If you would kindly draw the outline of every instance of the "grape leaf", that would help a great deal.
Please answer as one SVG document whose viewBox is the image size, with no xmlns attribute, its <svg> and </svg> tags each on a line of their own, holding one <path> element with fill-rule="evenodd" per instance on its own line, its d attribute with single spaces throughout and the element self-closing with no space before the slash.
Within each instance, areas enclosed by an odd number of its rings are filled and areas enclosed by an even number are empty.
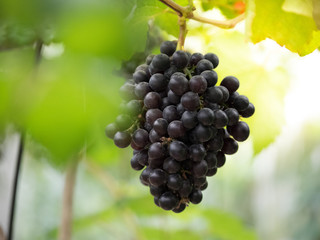
<svg viewBox="0 0 320 240">
<path fill-rule="evenodd" d="M 249 27 L 251 28 L 248 33 L 253 43 L 256 43 L 268 38 L 275 40 L 279 45 L 284 46 L 291 51 L 297 53 L 302 56 L 311 53 L 320 46 L 320 34 L 314 21 L 313 18 L 286 11 L 282 8 L 284 0 L 278 1 L 249 0 L 248 5 L 249 12 L 247 16 L 253 15 L 252 19 L 248 19 Z"/>
<path fill-rule="evenodd" d="M 257 239 L 255 232 L 251 229 L 247 228 L 242 222 L 242 221 L 235 216 L 222 211 L 217 209 L 207 209 L 202 212 L 203 216 L 208 220 L 210 226 L 209 230 L 212 235 L 216 236 L 220 239 L 237 240 L 253 240 Z"/>
<path fill-rule="evenodd" d="M 244 1 L 240 0 L 205 0 L 201 2 L 201 6 L 204 11 L 213 10 L 211 9 L 216 8 L 220 9 L 221 12 L 226 18 L 231 19 L 235 17 L 244 12 L 245 8 L 245 5 Z"/>
<path fill-rule="evenodd" d="M 313 0 L 313 16 L 314 20 L 316 23 L 318 29 L 320 30 L 320 2 L 317 0 Z"/>
<path fill-rule="evenodd" d="M 255 105 L 256 111 L 252 117 L 243 120 L 250 126 L 250 138 L 252 138 L 254 151 L 255 154 L 259 153 L 260 151 L 274 141 L 284 123 L 284 98 L 287 88 L 289 77 L 287 71 L 283 67 L 279 66 L 270 70 L 252 60 L 248 54 L 250 49 L 247 43 L 245 43 L 245 36 L 239 33 L 233 32 L 228 32 L 221 30 L 215 34 L 213 39 L 212 35 L 208 35 L 207 29 L 203 29 L 202 36 L 207 39 L 207 49 L 204 49 L 205 52 L 214 52 L 219 56 L 220 62 L 216 70 L 219 77 L 219 82 L 226 76 L 230 75 L 235 76 L 239 79 L 240 83 L 239 93 L 248 97 L 251 102 Z"/>
<path fill-rule="evenodd" d="M 169 8 L 165 5 L 159 1 L 144 1 L 138 0 L 136 7 L 136 8 L 132 17 L 132 21 L 136 24 L 142 24 L 147 25 L 148 20 L 152 19 L 160 28 L 168 33 L 177 37 L 179 33 L 179 27 L 177 23 L 178 19 L 177 15 L 172 12 L 168 12 Z"/>
<path fill-rule="evenodd" d="M 312 17 L 312 11 L 313 7 L 312 4 L 312 0 L 294 0 L 296 1 L 289 0 L 285 0 L 282 7 L 284 11 L 295 13 L 299 15 L 307 16 L 308 17 Z"/>
</svg>

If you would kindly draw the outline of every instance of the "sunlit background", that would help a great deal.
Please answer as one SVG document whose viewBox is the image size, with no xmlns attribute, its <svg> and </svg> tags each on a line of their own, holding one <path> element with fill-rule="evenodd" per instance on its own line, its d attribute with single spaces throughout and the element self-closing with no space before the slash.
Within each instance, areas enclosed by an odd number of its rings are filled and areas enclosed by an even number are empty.
<svg viewBox="0 0 320 240">
<path fill-rule="evenodd" d="M 103 3 L 99 1 L 71 3 L 63 5 L 50 1 L 43 5 L 37 0 L 26 9 L 6 0 L 0 8 L 13 11 L 1 11 L 2 16 L 13 21 L 1 24 L 0 33 L 7 31 L 12 35 L 25 37 L 12 37 L 15 41 L 24 43 L 22 48 L 12 48 L 0 52 L 0 124 L 4 135 L 19 130 L 25 131 L 25 149 L 19 181 L 14 233 L 15 239 L 24 240 L 57 239 L 60 223 L 62 198 L 66 164 L 71 159 L 78 158 L 80 162 L 77 177 L 74 201 L 73 239 L 79 240 L 96 239 L 202 239 L 248 240 L 252 239 L 275 240 L 281 239 L 314 240 L 320 239 L 320 93 L 320 73 L 319 68 L 320 54 L 318 50 L 304 57 L 293 53 L 269 39 L 253 45 L 247 38 L 244 21 L 233 30 L 224 30 L 190 21 L 185 48 L 191 52 L 214 52 L 220 57 L 220 63 L 217 69 L 220 81 L 224 76 L 233 75 L 240 79 L 240 94 L 245 94 L 256 106 L 256 114 L 248 121 L 251 131 L 250 140 L 240 144 L 238 153 L 227 157 L 227 162 L 214 177 L 208 178 L 209 187 L 204 191 L 203 201 L 198 205 L 191 204 L 182 214 L 166 212 L 155 205 L 147 187 L 139 182 L 139 173 L 131 169 L 130 164 L 132 153 L 130 149 L 118 149 L 104 134 L 104 127 L 118 116 L 120 101 L 118 90 L 130 70 L 130 66 L 124 67 L 123 61 L 130 59 L 135 52 L 143 52 L 148 44 L 150 52 L 158 53 L 161 40 L 176 39 L 149 22 L 150 33 L 147 45 L 145 28 L 130 24 L 131 5 L 127 3 L 125 8 L 110 1 Z M 41 14 L 31 17 L 33 11 L 46 13 L 51 11 L 56 14 L 47 16 L 49 24 L 45 35 L 49 40 L 43 49 L 41 61 L 36 71 L 34 65 L 34 45 L 28 46 L 26 37 L 36 36 L 35 32 L 26 32 L 27 26 L 44 18 Z M 222 17 L 218 11 L 208 11 L 207 16 Z M 11 31 L 8 26 L 17 22 L 18 27 Z M 147 19 L 140 19 L 147 24 Z"/>
</svg>

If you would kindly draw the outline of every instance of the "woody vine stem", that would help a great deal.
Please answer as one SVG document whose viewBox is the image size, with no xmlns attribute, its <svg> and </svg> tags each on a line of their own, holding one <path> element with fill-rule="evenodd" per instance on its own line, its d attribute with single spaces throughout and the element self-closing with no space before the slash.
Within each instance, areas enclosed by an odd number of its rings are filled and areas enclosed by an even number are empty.
<svg viewBox="0 0 320 240">
<path fill-rule="evenodd" d="M 187 19 L 191 19 L 200 22 L 213 25 L 220 28 L 227 29 L 233 28 L 246 17 L 244 13 L 240 15 L 235 18 L 229 20 L 223 21 L 216 20 L 203 17 L 194 13 L 196 9 L 193 4 L 193 0 L 189 0 L 189 2 L 188 6 L 182 6 L 171 0 L 158 0 L 170 8 L 175 11 L 179 18 L 178 22 L 180 27 L 180 31 L 178 41 L 178 49 L 183 49 L 186 35 L 187 33 L 187 26 L 186 21 Z"/>
</svg>

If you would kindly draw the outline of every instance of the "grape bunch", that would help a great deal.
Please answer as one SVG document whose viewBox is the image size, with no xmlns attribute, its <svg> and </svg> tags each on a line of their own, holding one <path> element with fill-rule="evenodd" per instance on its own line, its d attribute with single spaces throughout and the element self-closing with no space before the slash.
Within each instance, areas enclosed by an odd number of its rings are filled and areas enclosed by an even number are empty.
<svg viewBox="0 0 320 240">
<path fill-rule="evenodd" d="M 113 140 L 116 146 L 124 148 L 130 145 L 133 149 L 133 156 L 131 160 L 131 167 L 136 171 L 142 170 L 140 177 L 141 183 L 149 187 L 154 199 L 155 204 L 165 210 L 171 210 L 177 213 L 182 212 L 190 202 L 194 204 L 200 203 L 202 199 L 202 191 L 206 189 L 208 185 L 207 178 L 216 174 L 218 169 L 225 164 L 226 156 L 238 152 L 238 142 L 245 141 L 249 135 L 249 126 L 241 119 L 251 117 L 256 109 L 247 97 L 238 93 L 239 81 L 235 76 L 226 76 L 217 87 L 218 76 L 214 69 L 219 65 L 219 58 L 213 53 L 202 54 L 176 50 L 177 41 L 164 41 L 160 47 L 160 54 L 147 56 L 145 63 L 137 67 L 132 76 L 120 89 L 120 95 L 124 100 L 121 106 L 122 113 L 116 119 L 114 123 L 109 124 L 106 128 L 106 135 Z"/>
</svg>

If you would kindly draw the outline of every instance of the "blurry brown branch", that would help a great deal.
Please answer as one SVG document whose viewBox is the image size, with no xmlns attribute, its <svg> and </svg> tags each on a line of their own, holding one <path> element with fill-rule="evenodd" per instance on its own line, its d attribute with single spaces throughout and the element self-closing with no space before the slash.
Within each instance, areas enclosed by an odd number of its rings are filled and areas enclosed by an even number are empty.
<svg viewBox="0 0 320 240">
<path fill-rule="evenodd" d="M 5 240 L 4 232 L 3 231 L 1 225 L 0 227 L 0 240 Z"/>
<path fill-rule="evenodd" d="M 72 222 L 73 196 L 75 184 L 76 176 L 77 169 L 79 160 L 73 160 L 68 167 L 67 170 L 63 195 L 62 211 L 61 226 L 60 224 L 59 235 L 59 240 L 69 240 L 71 239 L 72 231 Z"/>
<path fill-rule="evenodd" d="M 173 1 L 171 0 L 159 0 L 163 3 L 175 11 L 179 17 L 183 17 L 194 20 L 200 22 L 210 24 L 214 26 L 226 29 L 229 29 L 235 27 L 240 21 L 244 20 L 245 16 L 245 14 L 244 13 L 240 15 L 233 19 L 222 21 L 211 19 L 194 14 L 193 11 L 197 9 L 193 6 L 193 1 L 189 0 L 189 5 L 186 7 L 181 6 Z"/>
<path fill-rule="evenodd" d="M 192 19 L 196 21 L 213 25 L 217 27 L 223 28 L 226 29 L 234 28 L 238 23 L 245 19 L 245 15 L 244 13 L 234 18 L 229 20 L 223 21 L 215 20 L 206 18 L 201 16 L 195 15 L 190 19 Z"/>
</svg>

